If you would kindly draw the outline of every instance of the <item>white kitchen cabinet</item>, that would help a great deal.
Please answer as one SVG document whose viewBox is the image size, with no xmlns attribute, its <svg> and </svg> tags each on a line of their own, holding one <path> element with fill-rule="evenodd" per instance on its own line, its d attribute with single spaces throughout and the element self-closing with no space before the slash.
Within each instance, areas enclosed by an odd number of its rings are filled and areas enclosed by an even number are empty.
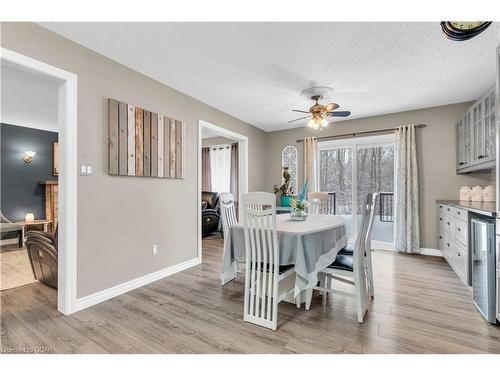
<svg viewBox="0 0 500 375">
<path fill-rule="evenodd" d="M 469 237 L 468 229 L 469 217 L 468 211 L 452 206 L 439 203 L 437 207 L 438 236 L 437 241 L 438 245 L 438 249 L 442 252 L 443 256 L 457 275 L 466 285 L 470 285 Z"/>
<path fill-rule="evenodd" d="M 493 88 L 473 104 L 460 119 L 456 122 L 456 165 L 457 173 L 467 173 L 477 170 L 490 169 L 494 168 L 496 154 L 495 149 L 495 135 L 496 131 L 495 122 L 495 89 Z"/>
</svg>

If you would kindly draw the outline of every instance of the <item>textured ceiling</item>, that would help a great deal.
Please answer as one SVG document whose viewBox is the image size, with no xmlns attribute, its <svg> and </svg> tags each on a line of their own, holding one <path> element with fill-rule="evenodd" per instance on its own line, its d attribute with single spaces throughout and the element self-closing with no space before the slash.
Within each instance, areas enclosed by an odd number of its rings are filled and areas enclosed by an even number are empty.
<svg viewBox="0 0 500 375">
<path fill-rule="evenodd" d="M 477 37 L 465 42 L 455 42 L 445 39 L 438 23 L 337 23 L 41 23 L 42 26 L 212 106 L 267 131 L 303 126 L 304 123 L 287 124 L 288 120 L 298 117 L 290 109 L 307 109 L 311 103 L 299 96 L 300 91 L 314 85 L 329 85 L 335 90 L 328 99 L 340 104 L 341 109 L 352 111 L 351 119 L 466 101 L 475 99 L 495 84 L 495 50 L 500 40 L 500 29 L 497 22 Z"/>
</svg>

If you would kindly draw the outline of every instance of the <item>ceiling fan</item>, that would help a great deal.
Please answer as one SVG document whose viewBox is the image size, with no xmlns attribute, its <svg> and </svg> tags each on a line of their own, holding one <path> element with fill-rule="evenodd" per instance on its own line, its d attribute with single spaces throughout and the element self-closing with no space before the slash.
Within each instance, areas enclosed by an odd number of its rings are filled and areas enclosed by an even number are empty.
<svg viewBox="0 0 500 375">
<path fill-rule="evenodd" d="M 288 121 L 290 123 L 306 119 L 310 119 L 309 120 L 307 125 L 312 128 L 315 129 L 325 128 L 329 123 L 326 117 L 347 117 L 352 113 L 349 111 L 333 111 L 341 106 L 336 103 L 329 103 L 325 105 L 320 104 L 319 101 L 323 99 L 323 95 L 316 94 L 309 97 L 316 103 L 310 107 L 308 111 L 298 110 L 295 109 L 291 111 L 302 113 L 306 113 L 309 115 L 307 116 Z"/>
</svg>

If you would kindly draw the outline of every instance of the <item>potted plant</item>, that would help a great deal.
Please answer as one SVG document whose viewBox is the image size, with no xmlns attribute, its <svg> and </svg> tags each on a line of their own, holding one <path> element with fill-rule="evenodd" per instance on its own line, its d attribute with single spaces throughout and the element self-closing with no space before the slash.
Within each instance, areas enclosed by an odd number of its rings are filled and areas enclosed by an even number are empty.
<svg viewBox="0 0 500 375">
<path fill-rule="evenodd" d="M 291 175 L 289 172 L 288 167 L 283 167 L 283 183 L 282 186 L 274 185 L 273 190 L 273 194 L 280 194 L 281 204 L 282 207 L 290 207 L 291 200 L 294 193 L 293 189 L 290 185 Z"/>
</svg>

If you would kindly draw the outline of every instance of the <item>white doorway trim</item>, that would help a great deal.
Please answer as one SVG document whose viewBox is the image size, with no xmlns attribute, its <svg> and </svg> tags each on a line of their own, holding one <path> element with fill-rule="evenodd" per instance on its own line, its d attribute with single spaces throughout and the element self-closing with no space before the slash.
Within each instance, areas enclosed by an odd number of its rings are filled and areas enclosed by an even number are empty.
<svg viewBox="0 0 500 375">
<path fill-rule="evenodd" d="M 238 141 L 239 157 L 239 197 L 238 201 L 241 201 L 241 195 L 248 192 L 248 137 L 215 125 L 200 119 L 198 122 L 198 189 L 197 196 L 198 218 L 198 257 L 201 264 L 202 258 L 202 235 L 201 212 L 201 207 L 202 177 L 202 159 L 201 155 L 202 143 L 202 132 L 203 128 L 208 129 L 220 136 Z M 241 210 L 239 210 L 240 218 L 241 221 Z"/>
<path fill-rule="evenodd" d="M 76 310 L 77 250 L 77 112 L 77 75 L 7 49 L 1 48 L 0 62 L 7 62 L 29 70 L 38 72 L 55 78 L 61 81 L 59 88 L 58 114 L 59 142 L 60 148 L 58 205 L 59 209 L 58 226 L 58 241 L 59 245 L 58 260 L 58 310 L 65 315 L 70 314 Z"/>
</svg>

